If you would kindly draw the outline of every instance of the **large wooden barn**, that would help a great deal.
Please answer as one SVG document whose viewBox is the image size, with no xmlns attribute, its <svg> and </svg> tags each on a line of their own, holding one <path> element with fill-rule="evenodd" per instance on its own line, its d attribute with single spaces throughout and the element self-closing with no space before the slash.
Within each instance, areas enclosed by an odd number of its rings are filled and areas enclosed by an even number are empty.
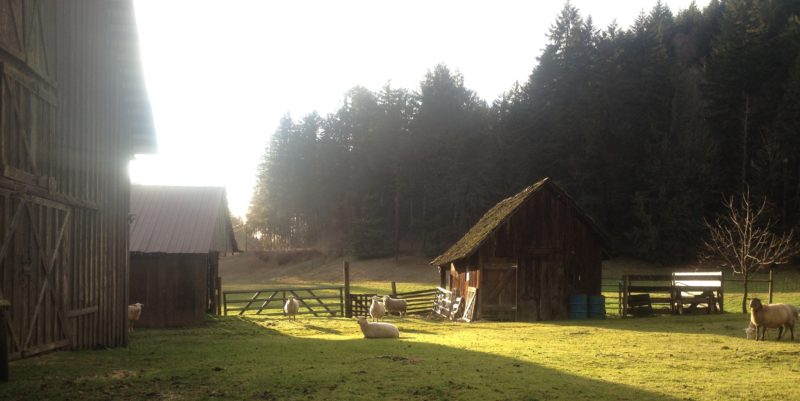
<svg viewBox="0 0 800 401">
<path fill-rule="evenodd" d="M 440 269 L 442 287 L 448 287 L 455 294 L 466 298 L 469 286 L 478 289 L 473 318 L 511 320 L 541 320 L 562 319 L 568 316 L 569 295 L 599 295 L 601 290 L 601 263 L 609 248 L 606 237 L 591 218 L 565 192 L 549 179 L 545 178 L 515 195 L 500 202 L 488 211 L 460 240 L 430 263 Z"/>
<path fill-rule="evenodd" d="M 78 0 L 53 0 L 35 1 L 9 0 L 0 2 L 0 237 L 0 298 L 11 302 L 5 313 L 8 347 L 12 359 L 64 347 L 83 348 L 124 345 L 127 341 L 128 210 L 129 194 L 128 163 L 133 154 L 155 151 L 155 139 L 151 115 L 140 64 L 133 8 L 130 1 Z"/>
<path fill-rule="evenodd" d="M 143 313 L 135 326 L 148 327 L 180 327 L 200 324 L 204 321 L 206 313 L 218 314 L 221 287 L 218 268 L 219 256 L 238 251 L 232 227 L 225 188 L 216 187 L 145 186 L 133 185 L 131 192 L 130 275 L 130 303 L 144 303 Z"/>
</svg>

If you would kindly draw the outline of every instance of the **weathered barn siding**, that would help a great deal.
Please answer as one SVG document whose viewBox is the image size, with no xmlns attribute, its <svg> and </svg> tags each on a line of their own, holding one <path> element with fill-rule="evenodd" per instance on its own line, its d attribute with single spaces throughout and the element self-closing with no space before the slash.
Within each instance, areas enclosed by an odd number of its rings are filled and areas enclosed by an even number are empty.
<svg viewBox="0 0 800 401">
<path fill-rule="evenodd" d="M 0 297 L 11 300 L 9 348 L 13 359 L 64 346 L 79 348 L 123 345 L 127 342 L 126 318 L 128 265 L 127 260 L 129 179 L 126 166 L 133 152 L 153 149 L 154 137 L 138 59 L 132 4 L 127 1 L 26 1 L 0 0 L 0 224 L 2 239 L 0 250 Z"/>
<path fill-rule="evenodd" d="M 209 266 L 211 262 L 207 254 L 132 253 L 130 257 L 130 274 L 131 282 L 130 303 L 141 302 L 144 306 L 142 314 L 135 327 L 157 327 L 162 328 L 192 326 L 200 324 L 204 321 L 207 310 L 207 295 Z"/>
<path fill-rule="evenodd" d="M 486 318 L 506 320 L 546 320 L 567 318 L 569 310 L 569 296 L 575 294 L 598 295 L 601 289 L 601 263 L 606 246 L 605 238 L 587 215 L 559 188 L 546 179 L 495 206 L 460 240 L 444 254 L 431 263 L 441 267 L 447 262 L 450 269 L 450 288 L 459 295 L 465 295 L 469 286 L 478 288 L 477 318 Z"/>
</svg>

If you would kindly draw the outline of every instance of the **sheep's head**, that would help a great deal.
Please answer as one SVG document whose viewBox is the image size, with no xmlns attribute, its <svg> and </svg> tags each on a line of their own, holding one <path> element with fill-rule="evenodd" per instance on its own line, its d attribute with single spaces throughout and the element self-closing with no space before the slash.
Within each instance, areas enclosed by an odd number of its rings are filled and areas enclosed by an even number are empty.
<svg viewBox="0 0 800 401">
<path fill-rule="evenodd" d="M 357 317 L 356 319 L 358 324 L 362 326 L 366 325 L 367 323 L 367 319 L 364 317 Z"/>
<path fill-rule="evenodd" d="M 144 304 L 140 303 L 136 302 L 138 303 L 133 303 L 135 304 L 131 305 L 137 308 L 140 308 L 144 306 Z"/>
<path fill-rule="evenodd" d="M 752 310 L 756 310 L 756 311 L 762 308 L 763 306 L 761 301 L 757 298 L 752 298 L 749 305 Z"/>
<path fill-rule="evenodd" d="M 372 296 L 372 301 L 377 302 L 379 300 L 378 296 Z"/>
<path fill-rule="evenodd" d="M 385 303 L 390 299 L 390 296 L 388 295 L 384 295 L 383 300 L 384 304 Z"/>
<path fill-rule="evenodd" d="M 289 300 L 293 300 L 294 298 L 294 296 L 293 295 L 289 295 L 288 298 Z"/>
</svg>

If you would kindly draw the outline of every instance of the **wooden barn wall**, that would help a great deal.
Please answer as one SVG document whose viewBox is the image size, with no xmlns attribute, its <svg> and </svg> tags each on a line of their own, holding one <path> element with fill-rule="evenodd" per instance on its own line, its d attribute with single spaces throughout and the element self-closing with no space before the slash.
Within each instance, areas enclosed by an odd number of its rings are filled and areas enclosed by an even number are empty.
<svg viewBox="0 0 800 401">
<path fill-rule="evenodd" d="M 132 253 L 130 257 L 130 303 L 144 303 L 141 319 L 133 325 L 137 327 L 156 327 L 161 328 L 190 326 L 201 324 L 204 320 L 207 307 L 208 276 L 209 254 L 201 254 Z"/>
<path fill-rule="evenodd" d="M 522 206 L 481 248 L 471 260 L 470 265 L 479 266 L 484 269 L 494 267 L 493 275 L 484 273 L 480 284 L 483 288 L 479 293 L 479 309 L 485 317 L 492 317 L 492 310 L 486 310 L 485 305 L 505 304 L 512 293 L 517 298 L 517 320 L 540 320 L 563 319 L 568 317 L 569 296 L 575 294 L 600 294 L 602 250 L 600 241 L 595 233 L 585 222 L 573 205 L 558 192 L 545 187 Z M 515 278 L 497 269 L 511 262 L 517 266 Z"/>
<path fill-rule="evenodd" d="M 0 292 L 13 303 L 9 312 L 9 344 L 13 359 L 61 347 L 87 348 L 124 345 L 127 340 L 127 259 L 129 184 L 127 165 L 130 155 L 130 144 L 123 133 L 120 100 L 124 89 L 117 73 L 121 69 L 114 44 L 109 38 L 119 16 L 133 16 L 132 4 L 122 1 L 37 1 L 3 0 L 0 4 L 0 187 Z"/>
</svg>

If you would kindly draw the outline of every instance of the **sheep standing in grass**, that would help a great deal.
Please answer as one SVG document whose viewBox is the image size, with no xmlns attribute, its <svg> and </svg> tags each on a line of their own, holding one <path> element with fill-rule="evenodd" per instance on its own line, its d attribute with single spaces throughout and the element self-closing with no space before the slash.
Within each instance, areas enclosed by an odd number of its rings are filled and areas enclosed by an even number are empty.
<svg viewBox="0 0 800 401">
<path fill-rule="evenodd" d="M 299 303 L 291 294 L 288 298 L 284 307 L 284 311 L 286 316 L 296 320 L 296 315 L 299 310 Z"/>
<path fill-rule="evenodd" d="M 134 322 L 138 321 L 141 316 L 143 304 L 137 302 L 137 303 L 128 306 L 129 332 L 133 332 Z"/>
<path fill-rule="evenodd" d="M 794 338 L 793 331 L 798 318 L 798 310 L 794 306 L 786 304 L 779 304 L 763 305 L 759 298 L 753 298 L 750 303 L 751 313 L 751 323 L 756 327 L 756 340 L 766 340 L 766 328 L 778 328 L 778 335 L 777 340 L 781 339 L 785 329 L 790 330 L 790 337 L 793 342 Z"/>
<path fill-rule="evenodd" d="M 369 323 L 365 317 L 358 317 L 357 321 L 365 338 L 399 338 L 399 331 L 397 327 L 389 323 Z"/>
<path fill-rule="evenodd" d="M 386 309 L 384 305 L 379 302 L 379 298 L 376 296 L 372 296 L 372 303 L 369 310 L 371 316 L 374 320 L 379 321 L 384 317 L 386 313 Z"/>
<path fill-rule="evenodd" d="M 387 313 L 397 313 L 401 316 L 406 315 L 408 305 L 406 299 L 393 299 L 388 295 L 383 296 L 383 303 L 386 309 Z"/>
</svg>

